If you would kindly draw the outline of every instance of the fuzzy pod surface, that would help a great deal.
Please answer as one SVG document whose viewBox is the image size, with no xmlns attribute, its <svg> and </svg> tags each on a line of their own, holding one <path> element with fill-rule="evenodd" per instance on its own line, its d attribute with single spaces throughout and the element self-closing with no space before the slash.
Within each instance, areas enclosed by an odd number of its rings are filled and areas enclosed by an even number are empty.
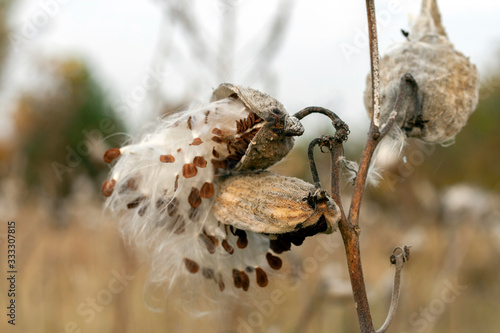
<svg viewBox="0 0 500 333">
<path fill-rule="evenodd" d="M 441 23 L 441 18 L 435 0 L 423 0 L 421 11 L 406 41 L 395 45 L 380 61 L 380 103 L 381 109 L 380 114 L 382 123 L 386 122 L 394 109 L 399 90 L 400 80 L 406 73 L 410 73 L 417 83 L 418 87 L 411 101 L 406 102 L 407 107 L 398 114 L 396 118 L 397 127 L 408 137 L 413 137 L 429 143 L 446 143 L 452 141 L 464 126 L 476 107 L 479 93 L 479 76 L 475 65 L 470 62 L 469 58 L 457 51 L 449 40 Z M 371 75 L 368 75 L 364 98 L 365 107 L 370 116 L 372 112 L 372 100 Z M 396 131 L 392 131 L 393 137 Z"/>
</svg>

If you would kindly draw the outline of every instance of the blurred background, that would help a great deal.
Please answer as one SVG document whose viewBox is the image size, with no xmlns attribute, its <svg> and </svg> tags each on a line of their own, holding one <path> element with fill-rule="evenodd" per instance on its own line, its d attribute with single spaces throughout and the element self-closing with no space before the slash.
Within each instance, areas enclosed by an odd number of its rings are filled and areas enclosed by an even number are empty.
<svg viewBox="0 0 500 333">
<path fill-rule="evenodd" d="M 271 303 L 263 297 L 247 307 L 235 307 L 231 316 L 224 318 L 191 318 L 178 313 L 174 306 L 160 313 L 149 310 L 144 302 L 142 289 L 147 271 L 114 228 L 114 221 L 104 210 L 100 187 L 109 170 L 102 160 L 105 149 L 119 146 L 157 116 L 208 100 L 213 89 L 222 81 L 250 86 L 276 97 L 292 113 L 312 104 L 332 109 L 351 126 L 351 134 L 346 147 L 347 158 L 358 161 L 369 123 L 362 102 L 369 62 L 364 1 L 246 0 L 107 0 L 0 0 L 0 241 L 2 332 L 196 332 L 202 327 L 209 332 L 359 332 L 340 234 L 314 237 L 288 256 L 287 278 L 275 281 L 267 288 L 283 292 L 280 302 Z M 467 1 L 442 0 L 438 3 L 449 39 L 478 66 L 481 77 L 479 106 L 452 147 L 428 146 L 413 141 L 398 155 L 383 151 L 378 160 L 383 180 L 367 191 L 361 215 L 364 272 L 375 326 L 382 325 L 389 305 L 393 272 L 388 259 L 395 245 L 412 245 L 412 258 L 403 271 L 403 287 L 399 310 L 390 332 L 497 332 L 500 324 L 500 269 L 498 265 L 500 250 L 500 134 L 500 30 L 498 26 L 500 3 L 485 0 Z M 419 12 L 420 0 L 382 0 L 377 2 L 381 54 L 391 45 L 405 40 L 399 29 L 409 30 L 409 20 Z M 333 131 L 322 119 L 312 116 L 305 122 L 306 132 L 290 155 L 273 170 L 309 180 L 305 148 L 313 137 Z M 17 326 L 7 325 L 6 241 L 7 220 L 17 222 Z M 328 156 L 317 156 L 324 182 L 328 182 Z M 343 187 L 347 203 L 352 185 L 347 179 Z"/>
</svg>

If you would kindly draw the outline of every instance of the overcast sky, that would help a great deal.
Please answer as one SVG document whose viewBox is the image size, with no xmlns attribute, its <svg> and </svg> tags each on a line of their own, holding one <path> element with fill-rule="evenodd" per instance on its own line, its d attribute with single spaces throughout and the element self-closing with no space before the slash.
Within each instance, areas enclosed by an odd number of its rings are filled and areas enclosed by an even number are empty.
<svg viewBox="0 0 500 333">
<path fill-rule="evenodd" d="M 142 0 L 17 0 L 9 24 L 18 35 L 25 36 L 19 45 L 6 78 L 11 87 L 22 84 L 32 67 L 33 55 L 40 53 L 47 55 L 78 55 L 90 63 L 105 86 L 116 100 L 125 99 L 149 75 L 158 52 L 159 31 L 163 38 L 172 37 L 172 47 L 182 49 L 182 37 L 162 15 L 162 1 Z M 366 18 L 364 1 L 298 0 L 293 3 L 291 17 L 282 47 L 269 69 L 276 83 L 267 92 L 282 102 L 291 114 L 308 105 L 318 105 L 333 109 L 356 131 L 363 131 L 367 124 L 362 97 L 369 66 L 368 44 L 365 36 Z M 203 29 L 206 41 L 217 49 L 221 19 L 225 10 L 235 10 L 237 14 L 236 38 L 233 50 L 234 58 L 226 76 L 237 84 L 252 85 L 258 82 L 244 82 L 249 79 L 245 74 L 258 57 L 257 48 L 272 20 L 278 1 L 260 0 L 209 0 L 189 1 L 195 9 L 196 20 Z M 495 58 L 500 48 L 500 2 L 488 0 L 442 0 L 437 2 L 441 10 L 443 23 L 450 39 L 458 50 L 471 58 L 485 74 L 499 59 Z M 202 91 L 200 98 L 207 97 L 222 78 L 208 75 L 206 70 L 179 51 L 171 54 L 161 92 L 174 97 L 183 85 L 199 75 L 197 91 Z M 379 33 L 381 54 L 390 44 L 404 40 L 399 29 L 409 30 L 408 17 L 419 13 L 420 0 L 380 0 L 375 2 L 379 15 Z M 8 129 L 5 120 L 8 111 L 3 104 L 2 131 Z M 133 109 L 140 112 L 141 102 Z"/>
</svg>

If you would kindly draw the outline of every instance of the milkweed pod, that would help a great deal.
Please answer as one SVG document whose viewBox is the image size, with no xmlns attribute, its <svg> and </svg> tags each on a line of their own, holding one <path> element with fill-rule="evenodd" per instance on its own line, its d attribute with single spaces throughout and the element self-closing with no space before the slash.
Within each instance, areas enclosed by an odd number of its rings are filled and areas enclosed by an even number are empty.
<svg viewBox="0 0 500 333">
<path fill-rule="evenodd" d="M 250 118 L 238 124 L 238 131 L 244 136 L 247 131 L 250 135 L 250 140 L 243 157 L 238 162 L 232 170 L 239 171 L 258 170 L 265 169 L 281 160 L 292 149 L 294 142 L 293 136 L 300 136 L 304 132 L 304 128 L 297 118 L 290 116 L 286 111 L 282 104 L 268 95 L 253 89 L 240 87 L 232 84 L 222 83 L 213 93 L 211 101 L 213 102 L 230 97 L 240 100 L 250 111 L 258 116 L 254 119 Z M 254 122 L 263 120 L 262 126 L 256 131 L 251 132 L 255 126 Z"/>
<path fill-rule="evenodd" d="M 455 136 L 465 125 L 471 113 L 475 110 L 478 99 L 479 87 L 479 80 L 476 66 L 472 64 L 468 58 L 454 48 L 447 38 L 435 0 L 423 0 L 421 12 L 410 33 L 407 41 L 397 45 L 380 60 L 380 87 L 381 123 L 385 123 L 394 109 L 401 79 L 407 72 L 412 75 L 419 87 L 409 108 L 400 111 L 396 119 L 396 124 L 407 137 L 413 137 L 429 143 L 446 143 L 452 141 Z M 364 96 L 365 106 L 371 117 L 372 109 L 372 93 L 369 74 L 367 81 L 367 85 Z"/>
<path fill-rule="evenodd" d="M 305 237 L 320 233 L 331 233 L 335 231 L 340 217 L 340 210 L 333 200 L 328 195 L 316 201 L 314 196 L 318 191 L 315 186 L 300 179 L 276 174 L 268 171 L 238 175 L 221 180 L 218 195 L 212 208 L 212 212 L 220 222 L 240 229 L 262 234 L 275 235 L 301 235 Z"/>
</svg>

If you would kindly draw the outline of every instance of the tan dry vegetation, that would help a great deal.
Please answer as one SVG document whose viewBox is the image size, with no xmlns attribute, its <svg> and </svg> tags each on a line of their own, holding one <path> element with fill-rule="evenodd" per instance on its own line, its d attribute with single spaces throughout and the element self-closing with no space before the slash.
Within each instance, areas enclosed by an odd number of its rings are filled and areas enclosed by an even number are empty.
<svg viewBox="0 0 500 333">
<path fill-rule="evenodd" d="M 40 203 L 24 204 L 16 217 L 17 227 L 18 267 L 17 328 L 22 332 L 99 332 L 199 332 L 201 328 L 206 332 L 237 332 L 243 321 L 249 320 L 255 332 L 295 332 L 300 320 L 304 332 L 357 332 L 357 321 L 348 285 L 344 254 L 339 233 L 310 239 L 287 258 L 290 263 L 285 272 L 290 275 L 288 279 L 276 279 L 256 300 L 260 305 L 251 304 L 248 308 L 234 307 L 231 314 L 192 318 L 177 311 L 174 301 L 164 312 L 153 312 L 144 303 L 143 290 L 147 269 L 137 261 L 129 248 L 124 244 L 109 217 L 102 213 L 100 199 L 88 200 L 81 196 L 68 200 L 65 218 L 71 221 L 66 228 L 54 228 L 51 213 Z M 412 245 L 412 256 L 403 273 L 404 277 L 401 306 L 390 332 L 495 332 L 500 320 L 496 314 L 500 309 L 500 294 L 498 256 L 500 250 L 498 225 L 470 220 L 459 221 L 450 226 L 423 213 L 419 216 L 410 216 L 404 221 L 369 201 L 361 215 L 365 221 L 362 240 L 363 260 L 367 286 L 375 323 L 380 324 L 385 316 L 389 302 L 393 271 L 388 259 L 393 247 L 400 244 Z M 99 297 L 104 301 L 110 283 L 117 273 L 135 277 L 120 292 L 112 293 L 108 304 L 97 304 L 99 311 L 89 311 L 88 299 Z M 451 282 L 466 286 L 452 301 L 442 301 L 442 292 L 454 296 L 446 290 Z M 279 304 L 274 304 L 270 310 L 261 309 L 271 292 L 278 289 L 283 293 Z M 322 243 L 333 250 L 327 258 Z M 0 303 L 6 304 L 6 292 L 1 292 Z M 321 281 L 331 281 L 330 287 L 319 287 Z M 3 319 L 0 326 L 2 332 L 9 328 Z M 310 306 L 311 312 L 304 316 L 304 312 Z M 171 295 L 173 299 L 183 295 Z"/>
</svg>

